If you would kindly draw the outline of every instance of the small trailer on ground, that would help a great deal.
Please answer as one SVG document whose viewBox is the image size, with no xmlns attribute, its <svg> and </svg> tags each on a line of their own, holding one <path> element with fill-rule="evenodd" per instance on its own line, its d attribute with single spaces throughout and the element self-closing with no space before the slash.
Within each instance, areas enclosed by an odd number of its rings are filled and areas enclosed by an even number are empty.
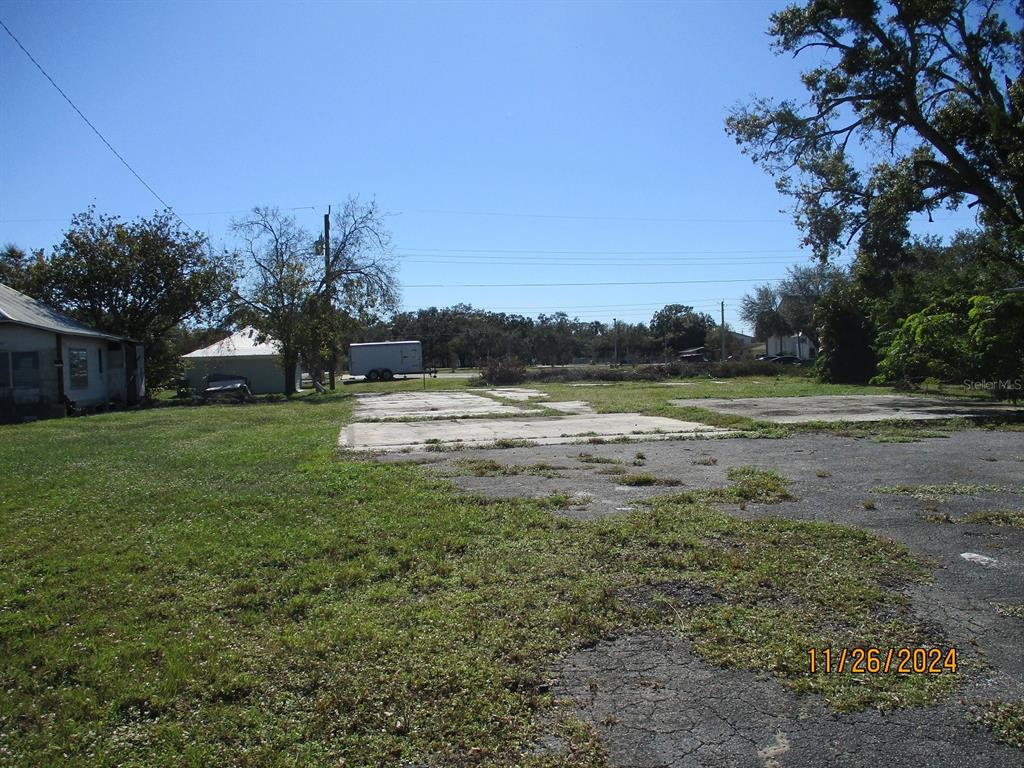
<svg viewBox="0 0 1024 768">
<path fill-rule="evenodd" d="M 393 341 L 387 342 L 351 344 L 349 350 L 349 373 L 353 376 L 362 376 L 369 381 L 389 381 L 399 374 L 434 374 L 434 371 L 423 369 L 422 345 L 420 341 Z"/>
</svg>

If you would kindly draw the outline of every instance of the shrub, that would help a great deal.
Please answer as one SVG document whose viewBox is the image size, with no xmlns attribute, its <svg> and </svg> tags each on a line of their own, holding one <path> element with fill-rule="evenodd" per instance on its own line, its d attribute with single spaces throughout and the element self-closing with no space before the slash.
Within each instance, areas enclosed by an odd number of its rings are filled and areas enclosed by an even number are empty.
<svg viewBox="0 0 1024 768">
<path fill-rule="evenodd" d="M 526 368 L 522 361 L 514 357 L 490 358 L 481 371 L 481 377 L 488 385 L 502 385 L 522 383 L 526 378 Z"/>
<path fill-rule="evenodd" d="M 822 381 L 834 383 L 866 383 L 876 372 L 876 359 L 873 347 L 875 336 L 875 328 L 866 310 L 866 298 L 861 290 L 854 285 L 845 282 L 833 286 L 819 301 L 815 309 L 815 321 L 819 328 L 821 351 L 816 364 L 816 372 Z"/>
<path fill-rule="evenodd" d="M 795 366 L 781 366 L 765 361 L 750 360 L 708 363 L 686 362 L 661 363 L 631 367 L 610 368 L 601 366 L 546 368 L 530 371 L 525 374 L 525 380 L 543 383 L 548 382 L 581 381 L 621 381 L 625 382 L 658 381 L 671 378 L 700 377 L 726 378 L 756 375 L 765 376 L 788 375 L 806 375 L 806 370 Z"/>
</svg>

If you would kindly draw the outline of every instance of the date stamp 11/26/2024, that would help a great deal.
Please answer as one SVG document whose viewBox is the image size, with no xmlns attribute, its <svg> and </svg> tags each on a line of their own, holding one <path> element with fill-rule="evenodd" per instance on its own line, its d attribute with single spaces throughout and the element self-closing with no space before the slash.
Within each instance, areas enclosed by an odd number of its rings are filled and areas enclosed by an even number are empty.
<svg viewBox="0 0 1024 768">
<path fill-rule="evenodd" d="M 883 674 L 887 673 L 906 674 L 955 674 L 958 670 L 957 648 L 915 647 L 897 647 L 889 648 L 867 647 L 847 648 L 808 648 L 809 672 L 817 673 Z"/>
</svg>

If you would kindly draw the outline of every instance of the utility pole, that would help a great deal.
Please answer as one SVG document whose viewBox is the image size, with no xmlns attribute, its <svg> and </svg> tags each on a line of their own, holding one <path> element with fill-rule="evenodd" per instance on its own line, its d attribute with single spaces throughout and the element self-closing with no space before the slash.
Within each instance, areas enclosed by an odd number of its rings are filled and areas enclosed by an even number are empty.
<svg viewBox="0 0 1024 768">
<path fill-rule="evenodd" d="M 613 318 L 614 340 L 614 365 L 618 365 L 618 330 L 617 319 Z"/>
<path fill-rule="evenodd" d="M 720 338 L 721 356 L 720 360 L 723 361 L 726 359 L 726 331 L 724 311 L 724 299 L 721 303 L 721 315 Z"/>
<path fill-rule="evenodd" d="M 333 281 L 331 275 L 330 222 L 330 216 L 331 206 L 329 205 L 328 212 L 324 214 L 324 247 L 325 269 L 325 287 L 328 306 L 333 309 Z M 335 390 L 335 370 L 337 366 L 337 354 L 336 341 L 332 337 L 331 346 L 331 354 L 329 376 L 329 390 Z"/>
</svg>

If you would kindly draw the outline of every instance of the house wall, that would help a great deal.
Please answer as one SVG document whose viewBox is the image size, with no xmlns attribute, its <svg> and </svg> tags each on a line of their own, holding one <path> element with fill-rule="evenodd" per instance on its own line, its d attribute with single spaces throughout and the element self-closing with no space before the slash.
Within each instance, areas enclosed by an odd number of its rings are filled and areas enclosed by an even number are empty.
<svg viewBox="0 0 1024 768">
<path fill-rule="evenodd" d="M 56 356 L 56 341 L 54 333 L 16 325 L 0 324 L 0 354 L 15 352 L 34 352 L 38 354 L 39 387 L 29 388 L 23 387 L 11 388 L 10 370 L 4 381 L 0 381 L 0 399 L 15 405 L 24 405 L 56 403 L 58 399 Z"/>
<path fill-rule="evenodd" d="M 766 338 L 766 355 L 792 355 L 804 360 L 813 359 L 816 355 L 816 349 L 807 337 L 794 337 L 789 335 L 783 336 L 773 335 Z"/>
<path fill-rule="evenodd" d="M 196 391 L 202 391 L 206 386 L 206 378 L 212 374 L 222 375 L 234 375 L 246 378 L 249 382 L 250 391 L 254 394 L 281 393 L 285 391 L 284 370 L 279 357 L 265 355 L 247 357 L 241 356 L 221 357 L 185 358 L 186 375 L 190 388 Z M 300 390 L 301 372 L 297 366 L 295 389 Z"/>
<path fill-rule="evenodd" d="M 64 383 L 65 395 L 79 408 L 89 408 L 109 403 L 112 399 L 108 379 L 110 369 L 109 363 L 108 340 L 69 335 L 62 336 Z M 72 359 L 74 350 L 85 350 L 86 374 L 85 386 L 72 386 Z"/>
</svg>

